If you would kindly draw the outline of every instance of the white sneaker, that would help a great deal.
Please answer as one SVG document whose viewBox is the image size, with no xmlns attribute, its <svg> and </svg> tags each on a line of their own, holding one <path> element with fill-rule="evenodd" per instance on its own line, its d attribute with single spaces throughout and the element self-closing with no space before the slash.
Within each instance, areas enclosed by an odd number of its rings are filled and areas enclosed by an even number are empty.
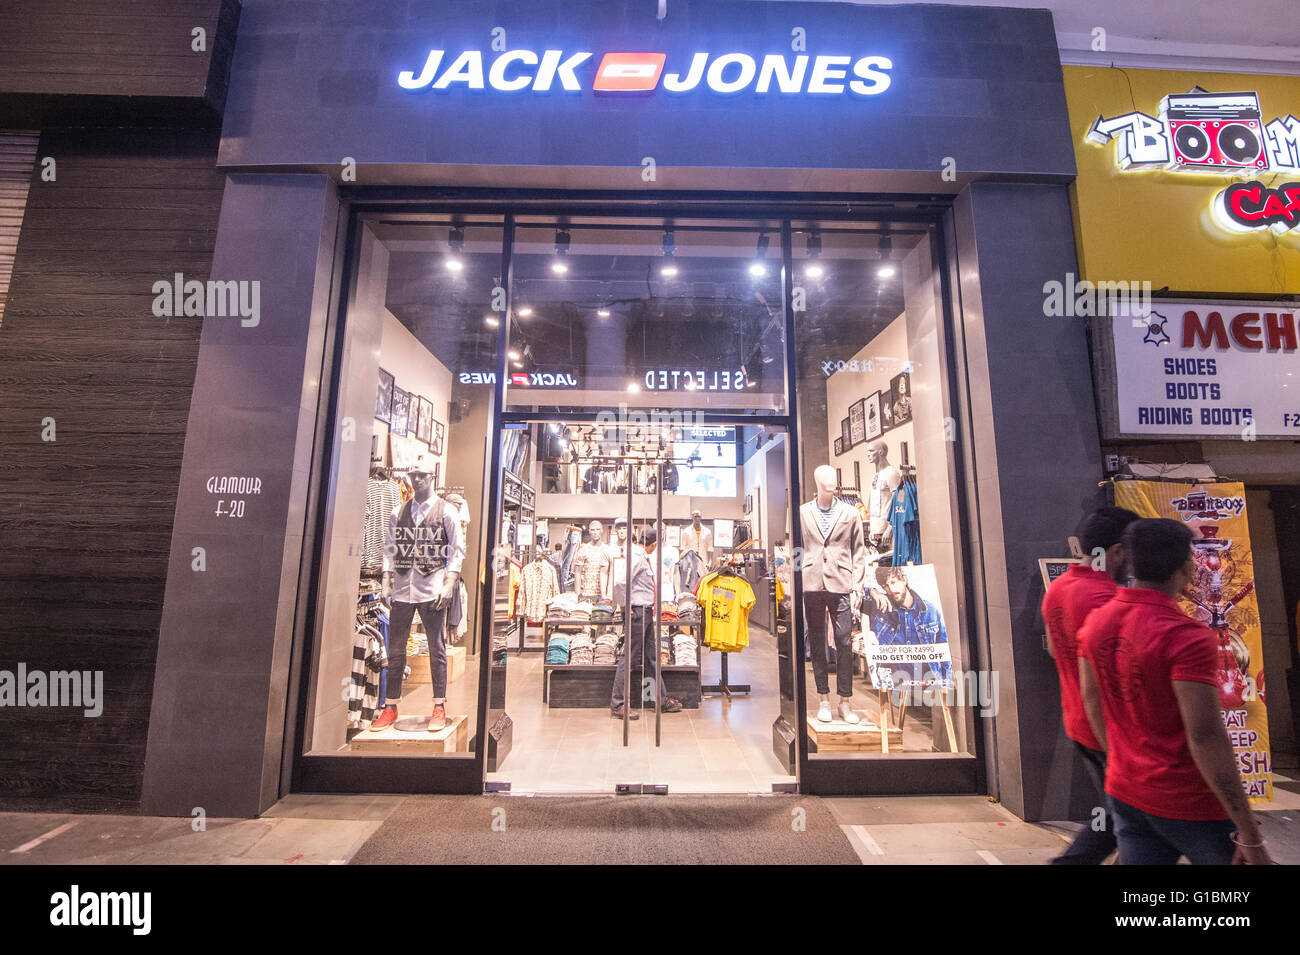
<svg viewBox="0 0 1300 955">
<path fill-rule="evenodd" d="M 840 714 L 843 721 L 850 724 L 857 724 L 861 721 L 859 717 L 853 710 L 850 703 L 842 701 L 840 704 Z"/>
<path fill-rule="evenodd" d="M 816 718 L 819 722 L 830 723 L 833 718 L 829 701 L 821 701 Z"/>
</svg>

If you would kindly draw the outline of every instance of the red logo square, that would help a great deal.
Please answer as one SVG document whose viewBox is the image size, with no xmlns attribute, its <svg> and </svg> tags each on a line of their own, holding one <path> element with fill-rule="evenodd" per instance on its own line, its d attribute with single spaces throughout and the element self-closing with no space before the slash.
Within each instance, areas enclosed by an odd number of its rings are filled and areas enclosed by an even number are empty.
<svg viewBox="0 0 1300 955">
<path fill-rule="evenodd" d="M 596 91 L 652 91 L 656 88 L 666 60 L 666 53 L 621 52 L 604 54 L 597 70 L 592 89 Z"/>
</svg>

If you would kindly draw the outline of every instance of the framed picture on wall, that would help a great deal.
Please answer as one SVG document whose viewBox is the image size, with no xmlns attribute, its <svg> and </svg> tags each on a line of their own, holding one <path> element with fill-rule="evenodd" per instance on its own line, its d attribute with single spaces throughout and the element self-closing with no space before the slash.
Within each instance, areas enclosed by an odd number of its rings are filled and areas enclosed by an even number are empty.
<svg viewBox="0 0 1300 955">
<path fill-rule="evenodd" d="M 842 452 L 847 452 L 853 445 L 851 434 L 851 426 L 849 417 L 844 417 L 841 422 L 841 444 Z"/>
<path fill-rule="evenodd" d="M 833 452 L 835 456 L 841 456 L 844 451 L 842 437 L 835 437 L 833 444 Z"/>
<path fill-rule="evenodd" d="M 376 399 L 375 416 L 379 420 L 390 422 L 394 383 L 394 376 L 380 368 L 378 375 L 378 383 Z"/>
<path fill-rule="evenodd" d="M 881 429 L 883 433 L 892 429 L 895 425 L 890 391 L 880 391 L 881 400 L 880 405 Z"/>
<path fill-rule="evenodd" d="M 877 391 L 865 399 L 865 418 L 866 440 L 873 440 L 879 437 L 883 432 L 880 409 L 881 397 L 881 392 Z"/>
<path fill-rule="evenodd" d="M 894 427 L 912 421 L 910 372 L 905 371 L 891 378 L 890 395 L 890 402 L 892 409 Z"/>
<path fill-rule="evenodd" d="M 403 437 L 407 435 L 410 411 L 410 394 L 394 385 L 392 392 L 392 403 L 391 416 L 389 422 L 391 435 Z"/>
<path fill-rule="evenodd" d="M 432 421 L 432 439 L 430 443 L 430 449 L 432 454 L 439 455 L 443 453 L 445 432 L 443 423 Z"/>
<path fill-rule="evenodd" d="M 428 399 L 421 396 L 418 400 L 419 407 L 416 422 L 416 438 L 431 446 L 433 434 L 433 418 L 434 410 L 433 403 Z"/>
<path fill-rule="evenodd" d="M 851 440 L 848 447 L 852 447 L 864 442 L 867 438 L 866 413 L 865 405 L 867 399 L 863 398 L 852 404 L 849 409 L 850 436 Z"/>
</svg>

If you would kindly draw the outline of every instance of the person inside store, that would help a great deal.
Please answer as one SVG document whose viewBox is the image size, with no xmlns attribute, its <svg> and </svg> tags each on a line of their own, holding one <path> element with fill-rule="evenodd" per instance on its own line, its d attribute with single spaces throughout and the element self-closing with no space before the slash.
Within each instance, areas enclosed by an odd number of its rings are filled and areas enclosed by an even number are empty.
<svg viewBox="0 0 1300 955">
<path fill-rule="evenodd" d="M 1080 695 L 1077 635 L 1092 612 L 1110 601 L 1128 574 L 1122 534 L 1139 515 L 1121 507 L 1103 507 L 1086 517 L 1077 534 L 1086 556 L 1049 585 L 1041 605 L 1046 628 L 1048 653 L 1054 658 L 1058 672 L 1064 730 L 1081 757 L 1103 803 L 1106 755 L 1088 723 Z M 1051 861 L 1057 865 L 1099 865 L 1117 848 L 1111 824 L 1095 830 L 1090 821 L 1080 831 L 1070 846 Z"/>
<path fill-rule="evenodd" d="M 1134 521 L 1122 538 L 1134 581 L 1087 618 L 1078 637 L 1080 692 L 1090 727 L 1107 756 L 1105 787 L 1122 865 L 1172 865 L 1185 856 L 1191 864 L 1272 863 L 1242 784 L 1232 745 L 1221 716 L 1218 685 L 1219 643 L 1211 628 L 1186 616 L 1176 599 L 1196 577 L 1192 531 L 1179 521 L 1157 518 Z"/>
<path fill-rule="evenodd" d="M 820 699 L 816 719 L 827 724 L 833 720 L 829 696 L 827 631 L 826 622 L 829 616 L 835 643 L 840 718 L 846 723 L 857 724 L 861 720 L 852 708 L 853 656 L 851 646 L 852 618 L 858 611 L 866 580 L 867 568 L 867 547 L 858 510 L 836 498 L 837 473 L 831 465 L 821 465 L 813 472 L 818 491 L 815 498 L 800 507 L 804 554 L 799 566 L 803 573 L 806 626 L 816 686 Z"/>
<path fill-rule="evenodd" d="M 386 527 L 382 584 L 382 596 L 391 599 L 386 705 L 369 730 L 378 732 L 396 723 L 406 667 L 407 644 L 414 615 L 418 612 L 428 638 L 433 699 L 433 707 L 427 730 L 434 733 L 446 727 L 447 660 L 445 642 L 445 617 L 458 583 L 465 553 L 459 510 L 432 492 L 432 466 L 423 456 L 407 470 L 414 494 L 411 500 L 392 510 Z"/>
<path fill-rule="evenodd" d="M 662 676 L 656 665 L 659 654 L 658 642 L 652 632 L 654 625 L 655 581 L 651 560 L 645 548 L 636 544 L 626 544 L 632 552 L 632 581 L 630 589 L 631 618 L 627 625 L 625 646 L 616 666 L 611 695 L 611 715 L 616 718 L 639 719 L 639 709 L 626 706 L 625 695 L 629 661 L 633 661 L 632 688 L 656 686 L 658 697 L 648 697 L 643 694 L 643 703 L 651 706 L 656 698 L 661 701 L 660 711 L 664 713 L 679 713 L 683 707 L 679 700 L 667 696 Z M 614 600 L 616 607 L 624 604 L 623 581 L 626 571 L 626 551 L 616 564 Z M 652 549 L 658 542 L 654 528 L 643 531 L 643 541 Z M 642 678 L 637 680 L 636 670 L 641 670 Z M 657 680 L 651 677 L 652 672 L 657 675 Z M 626 528 L 625 518 L 620 520 Z"/>
</svg>

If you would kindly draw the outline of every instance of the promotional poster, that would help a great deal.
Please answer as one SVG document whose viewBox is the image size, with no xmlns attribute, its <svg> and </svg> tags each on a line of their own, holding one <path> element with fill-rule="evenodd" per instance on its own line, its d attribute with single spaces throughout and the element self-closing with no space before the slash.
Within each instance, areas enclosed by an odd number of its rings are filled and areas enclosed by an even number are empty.
<svg viewBox="0 0 1300 955">
<path fill-rule="evenodd" d="M 934 565 L 906 565 L 894 567 L 882 566 L 870 569 L 861 609 L 864 625 L 863 648 L 873 686 L 878 689 L 901 690 L 924 686 L 953 687 L 950 649 L 939 598 Z"/>
<path fill-rule="evenodd" d="M 1244 484 L 1238 483 L 1183 484 L 1170 482 L 1124 481 L 1115 483 L 1116 506 L 1127 508 L 1143 517 L 1176 519 L 1191 528 L 1197 567 L 1196 579 L 1179 600 L 1188 615 L 1214 629 L 1220 642 L 1219 690 L 1224 721 L 1229 733 L 1248 795 L 1254 800 L 1272 801 L 1271 759 L 1265 699 L 1261 625 L 1254 585 L 1253 560 L 1248 530 Z"/>
</svg>

